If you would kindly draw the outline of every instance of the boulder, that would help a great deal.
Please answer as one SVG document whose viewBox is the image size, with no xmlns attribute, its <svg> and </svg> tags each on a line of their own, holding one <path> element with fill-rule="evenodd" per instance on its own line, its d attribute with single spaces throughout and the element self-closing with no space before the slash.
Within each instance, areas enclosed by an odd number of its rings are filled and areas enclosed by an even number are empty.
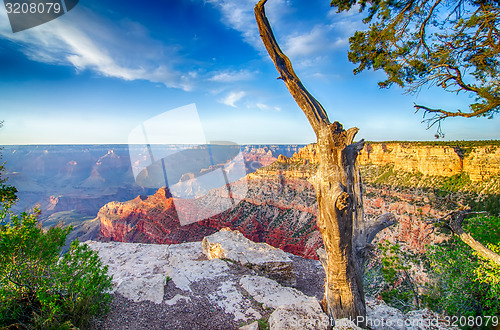
<svg viewBox="0 0 500 330">
<path fill-rule="evenodd" d="M 366 301 L 367 311 L 367 325 L 374 330 L 384 330 L 388 329 L 395 330 L 431 330 L 438 329 L 442 330 L 451 329 L 458 329 L 458 328 L 449 324 L 444 317 L 426 309 L 413 311 L 404 314 L 397 309 L 386 305 L 383 301 L 376 301 L 369 299 Z"/>
<path fill-rule="evenodd" d="M 346 318 L 343 319 L 335 320 L 335 326 L 331 329 L 334 330 L 362 330 L 362 328 L 358 327 L 353 321 Z"/>
<path fill-rule="evenodd" d="M 406 329 L 403 322 L 405 318 L 403 313 L 399 310 L 393 307 L 387 305 L 383 302 L 376 302 L 371 300 L 367 300 L 366 305 L 367 320 L 367 324 L 370 328 L 375 329 L 387 329 L 402 330 Z"/>
<path fill-rule="evenodd" d="M 265 309 L 276 309 L 270 316 L 269 321 L 270 329 L 327 329 L 329 324 L 328 316 L 322 310 L 318 300 L 314 297 L 308 296 L 293 288 L 283 286 L 271 279 L 260 276 L 256 276 L 246 275 L 241 278 L 239 283 L 248 293 L 251 297 L 261 304 Z"/>
<path fill-rule="evenodd" d="M 237 263 L 253 270 L 258 274 L 275 280 L 282 284 L 292 286 L 296 284 L 296 280 L 293 267 L 293 262 L 284 251 L 273 247 L 265 243 L 256 243 L 243 236 L 240 232 L 227 229 L 221 229 L 220 231 L 204 238 L 202 242 L 203 252 L 209 259 L 226 259 Z"/>
</svg>

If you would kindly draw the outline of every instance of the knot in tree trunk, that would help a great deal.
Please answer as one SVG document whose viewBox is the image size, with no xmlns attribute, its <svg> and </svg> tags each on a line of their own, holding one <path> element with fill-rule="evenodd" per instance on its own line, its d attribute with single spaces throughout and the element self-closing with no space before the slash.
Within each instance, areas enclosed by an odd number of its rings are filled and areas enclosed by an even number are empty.
<svg viewBox="0 0 500 330">
<path fill-rule="evenodd" d="M 344 192 L 343 192 L 337 197 L 336 204 L 336 208 L 340 211 L 344 212 L 351 206 L 352 200 L 352 199 L 348 193 Z"/>
</svg>

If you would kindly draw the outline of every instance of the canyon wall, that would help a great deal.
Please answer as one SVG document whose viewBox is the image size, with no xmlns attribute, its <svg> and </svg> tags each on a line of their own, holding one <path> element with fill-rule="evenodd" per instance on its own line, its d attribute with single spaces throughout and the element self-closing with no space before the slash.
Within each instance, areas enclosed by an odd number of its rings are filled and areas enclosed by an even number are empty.
<svg viewBox="0 0 500 330">
<path fill-rule="evenodd" d="M 247 196 L 238 204 L 231 209 L 202 221 L 183 226 L 178 219 L 173 199 L 165 188 L 159 189 L 157 193 L 149 197 L 141 196 L 126 202 L 111 202 L 102 207 L 98 214 L 98 218 L 101 224 L 99 239 L 106 241 L 170 244 L 201 240 L 205 236 L 226 227 L 240 231 L 246 237 L 255 242 L 264 242 L 288 252 L 309 258 L 316 258 L 316 251 L 323 243 L 315 221 L 317 213 L 315 196 L 311 186 L 306 181 L 280 177 L 261 178 L 247 179 L 248 191 Z M 232 186 L 245 183 L 237 182 Z"/>
<path fill-rule="evenodd" d="M 248 192 L 244 199 L 232 209 L 202 221 L 186 226 L 181 226 L 177 218 L 173 203 L 164 190 L 159 190 L 154 196 L 138 198 L 124 203 L 111 203 L 102 208 L 99 213 L 102 239 L 130 242 L 161 243 L 178 243 L 198 240 L 202 236 L 225 227 L 241 231 L 248 238 L 257 242 L 264 242 L 289 252 L 308 258 L 316 258 L 315 250 L 322 245 L 322 240 L 316 224 L 317 212 L 316 196 L 313 187 L 307 180 L 316 171 L 317 159 L 314 145 L 308 145 L 297 152 L 291 157 L 280 155 L 276 161 L 269 165 L 247 175 Z M 443 240 L 425 219 L 443 217 L 448 211 L 449 203 L 438 203 L 435 196 L 421 191 L 398 187 L 374 186 L 365 181 L 364 209 L 366 217 L 375 218 L 389 211 L 397 216 L 398 224 L 382 232 L 377 238 L 393 242 L 402 241 L 412 250 L 423 251 L 426 245 Z M 497 149 L 490 150 L 485 147 L 477 148 L 468 154 L 463 162 L 453 147 L 405 146 L 401 144 L 368 144 L 361 157 L 361 163 L 385 165 L 395 162 L 394 166 L 401 170 L 425 173 L 429 175 L 450 175 L 462 173 L 458 170 L 465 168 L 464 164 L 483 161 Z M 490 168 L 476 165 L 481 175 L 494 175 L 495 161 Z M 270 157 L 267 151 L 262 153 L 266 157 Z"/>
<path fill-rule="evenodd" d="M 471 181 L 476 182 L 487 180 L 494 176 L 500 175 L 500 147 L 494 143 L 490 145 L 474 145 L 473 141 L 470 146 L 460 147 L 458 142 L 455 147 L 451 141 L 449 145 L 441 144 L 433 145 L 420 142 L 398 142 L 384 143 L 367 143 L 358 158 L 361 165 L 371 164 L 380 166 L 394 164 L 394 170 L 400 170 L 412 173 L 420 173 L 426 176 L 452 176 L 464 173 L 469 175 Z M 289 162 L 297 162 L 305 160 L 314 163 L 318 162 L 314 143 L 297 152 Z"/>
<path fill-rule="evenodd" d="M 126 202 L 110 202 L 99 210 L 98 218 L 101 224 L 100 239 L 115 241 L 169 244 L 200 240 L 204 236 L 226 227 L 240 231 L 248 238 L 256 242 L 264 242 L 288 252 L 308 258 L 316 258 L 316 249 L 322 246 L 322 240 L 316 224 L 317 212 L 316 196 L 313 187 L 307 180 L 315 172 L 317 165 L 315 146 L 311 144 L 297 151 L 291 156 L 280 155 L 274 162 L 247 175 L 248 192 L 241 202 L 231 209 L 204 220 L 184 226 L 179 221 L 173 200 L 167 189 L 161 188 L 152 196 L 141 196 Z M 494 146 L 475 147 L 465 152 L 460 148 L 399 143 L 372 143 L 366 145 L 360 156 L 360 164 L 378 166 L 393 164 L 393 169 L 433 176 L 449 176 L 466 173 L 477 181 L 499 173 L 500 151 Z M 444 240 L 426 219 L 443 217 L 453 207 L 448 200 L 442 202 L 431 192 L 417 188 L 385 185 L 371 185 L 367 179 L 364 184 L 364 209 L 366 217 L 375 218 L 387 212 L 393 213 L 398 218 L 398 224 L 383 231 L 377 236 L 377 240 L 388 240 L 392 242 L 401 242 L 414 251 L 424 251 L 427 245 Z M 270 149 L 262 148 L 248 152 L 246 161 L 262 164 L 271 162 L 276 156 Z M 242 180 L 233 185 L 245 184 Z"/>
<path fill-rule="evenodd" d="M 361 164 L 370 164 L 379 165 L 394 164 L 394 169 L 413 173 L 418 172 L 428 176 L 451 176 L 464 173 L 468 175 L 473 182 L 479 182 L 500 174 L 500 148 L 494 145 L 463 148 L 455 146 L 439 145 L 428 145 L 417 143 L 370 143 L 365 146 L 360 155 L 359 159 Z"/>
</svg>

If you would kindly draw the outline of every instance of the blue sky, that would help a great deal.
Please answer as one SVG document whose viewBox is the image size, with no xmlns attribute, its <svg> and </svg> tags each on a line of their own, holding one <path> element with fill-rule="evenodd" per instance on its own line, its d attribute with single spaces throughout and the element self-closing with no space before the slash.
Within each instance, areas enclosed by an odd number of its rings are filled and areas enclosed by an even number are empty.
<svg viewBox="0 0 500 330">
<path fill-rule="evenodd" d="M 254 0 L 209 0 L 147 1 L 81 0 L 75 8 L 58 19 L 25 31 L 12 34 L 4 7 L 0 5 L 0 120 L 6 121 L 0 132 L 0 144 L 22 144 L 127 143 L 129 133 L 140 124 L 169 110 L 195 103 L 207 140 L 226 140 L 241 144 L 304 143 L 315 142 L 315 137 L 304 115 L 292 99 L 262 45 L 253 14 Z M 433 107 L 465 107 L 467 96 L 458 96 L 424 88 L 417 96 L 403 95 L 403 90 L 396 87 L 381 91 L 376 83 L 384 77 L 381 72 L 367 72 L 354 76 L 352 72 L 354 65 L 347 61 L 348 37 L 357 29 L 362 29 L 361 17 L 356 13 L 337 14 L 329 7 L 329 0 L 269 0 L 266 11 L 281 47 L 290 58 L 302 82 L 327 110 L 331 121 L 339 121 L 346 127 L 359 126 L 358 138 L 370 140 L 434 140 L 435 129 L 427 130 L 420 114 L 414 114 L 413 106 L 415 102 Z M 448 140 L 499 139 L 498 119 L 448 119 L 442 125 Z"/>
</svg>

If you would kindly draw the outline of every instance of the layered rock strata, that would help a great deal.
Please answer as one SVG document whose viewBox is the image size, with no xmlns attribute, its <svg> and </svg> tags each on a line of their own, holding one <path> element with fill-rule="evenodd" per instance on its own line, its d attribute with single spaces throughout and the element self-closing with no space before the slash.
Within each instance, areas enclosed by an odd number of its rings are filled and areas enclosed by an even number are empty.
<svg viewBox="0 0 500 330">
<path fill-rule="evenodd" d="M 247 195 L 233 208 L 199 222 L 184 226 L 179 223 L 173 202 L 167 190 L 162 188 L 153 196 L 137 198 L 128 202 L 106 204 L 98 214 L 101 224 L 100 238 L 106 240 L 170 244 L 198 240 L 225 227 L 240 231 L 247 238 L 256 242 L 265 242 L 279 249 L 308 258 L 317 258 L 316 251 L 323 243 L 316 225 L 317 208 L 314 188 L 306 181 L 316 170 L 318 161 L 313 143 L 301 149 L 291 157 L 281 156 L 272 164 L 246 176 L 246 182 L 235 182 L 234 186 L 248 184 Z M 377 217 L 389 211 L 398 217 L 398 224 L 379 234 L 377 239 L 386 239 L 392 242 L 403 241 L 414 251 L 423 251 L 427 245 L 444 239 L 436 234 L 433 227 L 426 219 L 443 217 L 452 205 L 438 205 L 429 194 L 417 189 L 404 189 L 365 184 L 364 207 L 366 217 Z M 469 170 L 470 176 L 480 172 L 482 177 L 495 173 L 498 152 L 495 146 L 476 147 L 465 153 L 448 146 L 423 146 L 399 143 L 385 144 L 370 144 L 362 151 L 361 162 L 382 165 L 394 162 L 394 167 L 407 171 L 424 172 L 430 174 L 451 175 L 462 169 L 475 167 L 475 171 Z M 483 164 L 489 156 L 489 167 Z"/>
<path fill-rule="evenodd" d="M 464 173 L 468 175 L 472 181 L 477 182 L 487 180 L 494 176 L 500 175 L 500 147 L 494 144 L 490 145 L 475 145 L 471 142 L 471 146 L 466 148 L 452 145 L 433 145 L 415 142 L 392 142 L 390 143 L 367 143 L 357 158 L 361 165 L 371 164 L 380 166 L 394 164 L 394 169 L 413 173 L 417 172 L 427 176 L 451 176 Z M 314 144 L 310 144 L 302 149 L 291 158 L 289 162 L 299 162 L 305 160 L 314 164 L 318 161 Z"/>
</svg>

